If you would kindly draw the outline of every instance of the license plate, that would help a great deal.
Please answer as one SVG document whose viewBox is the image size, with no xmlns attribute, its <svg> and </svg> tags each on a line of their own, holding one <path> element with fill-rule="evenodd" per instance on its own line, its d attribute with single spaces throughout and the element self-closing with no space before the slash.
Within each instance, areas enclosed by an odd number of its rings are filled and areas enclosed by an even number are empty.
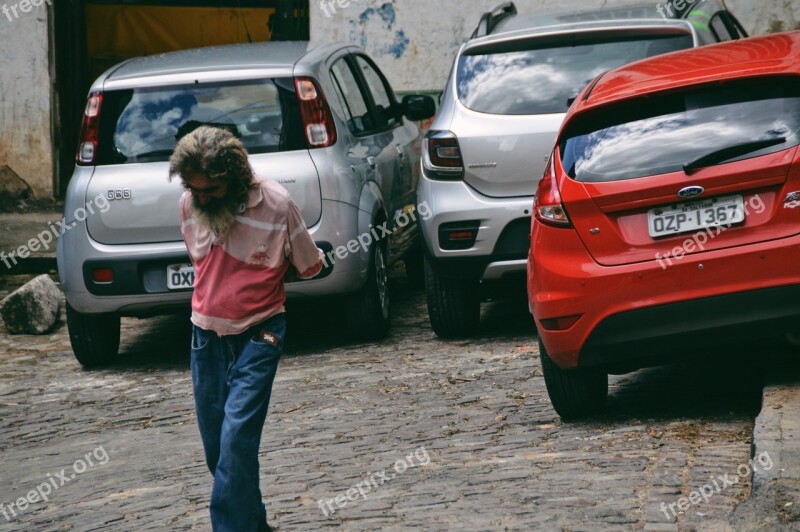
<svg viewBox="0 0 800 532">
<path fill-rule="evenodd" d="M 737 224 L 745 220 L 744 203 L 742 195 L 735 195 L 653 209 L 648 211 L 649 234 L 653 238 L 661 237 L 690 232 L 700 231 L 704 229 Z"/>
<path fill-rule="evenodd" d="M 195 270 L 191 264 L 175 264 L 167 267 L 167 286 L 169 290 L 189 289 L 193 287 L 195 276 Z"/>
</svg>

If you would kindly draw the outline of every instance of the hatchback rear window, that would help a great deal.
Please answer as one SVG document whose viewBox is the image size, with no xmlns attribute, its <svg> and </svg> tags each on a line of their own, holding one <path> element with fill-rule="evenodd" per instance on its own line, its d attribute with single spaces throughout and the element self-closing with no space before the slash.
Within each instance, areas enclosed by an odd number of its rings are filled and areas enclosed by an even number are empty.
<svg viewBox="0 0 800 532">
<path fill-rule="evenodd" d="M 467 108 L 479 112 L 504 115 L 526 115 L 563 113 L 567 111 L 570 101 L 591 81 L 603 72 L 634 61 L 661 54 L 693 47 L 692 37 L 687 34 L 594 42 L 584 42 L 575 45 L 533 49 L 516 49 L 464 55 L 459 58 L 457 70 L 457 90 L 459 99 Z"/>
<path fill-rule="evenodd" d="M 564 132 L 559 143 L 562 165 L 571 177 L 581 182 L 608 182 L 682 171 L 687 163 L 707 160 L 706 166 L 769 154 L 800 145 L 800 85 L 798 78 L 771 78 L 732 83 L 625 102 L 576 119 Z M 736 154 L 726 158 L 726 151 Z"/>
<path fill-rule="evenodd" d="M 274 79 L 147 88 L 110 91 L 103 93 L 97 161 L 97 165 L 164 161 L 168 160 L 178 139 L 199 125 L 210 125 L 228 129 L 240 138 L 250 153 L 264 153 L 302 149 L 307 146 L 303 132 L 302 120 L 295 92 L 293 78 Z"/>
</svg>

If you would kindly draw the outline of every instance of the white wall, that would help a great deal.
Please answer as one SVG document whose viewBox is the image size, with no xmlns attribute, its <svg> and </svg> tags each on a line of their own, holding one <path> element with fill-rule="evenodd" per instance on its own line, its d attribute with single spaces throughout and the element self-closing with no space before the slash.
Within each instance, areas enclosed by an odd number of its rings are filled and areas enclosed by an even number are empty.
<svg viewBox="0 0 800 532">
<path fill-rule="evenodd" d="M 481 14 L 498 4 L 500 0 L 334 0 L 310 0 L 312 40 L 317 43 L 336 41 L 351 42 L 366 48 L 385 72 L 396 90 L 440 90 L 444 84 L 457 49 L 474 29 Z M 754 34 L 800 28 L 800 0 L 728 0 L 728 6 L 739 18 L 747 30 Z M 514 0 L 520 13 L 592 8 L 636 3 L 636 0 Z"/>
<path fill-rule="evenodd" d="M 0 41 L 2 48 L 0 55 L 0 169 L 6 165 L 11 172 L 2 172 L 6 176 L 15 174 L 28 184 L 38 198 L 45 198 L 52 195 L 53 167 L 51 139 L 51 88 L 48 47 L 48 5 L 41 0 L 34 0 L 26 5 L 30 10 L 26 13 L 20 12 L 17 0 L 0 0 L 0 9 L 4 6 L 8 9 L 0 12 Z M 17 9 L 15 18 L 12 6 Z M 0 182 L 0 191 L 4 187 Z M 41 4 L 37 8 L 33 4 Z"/>
</svg>

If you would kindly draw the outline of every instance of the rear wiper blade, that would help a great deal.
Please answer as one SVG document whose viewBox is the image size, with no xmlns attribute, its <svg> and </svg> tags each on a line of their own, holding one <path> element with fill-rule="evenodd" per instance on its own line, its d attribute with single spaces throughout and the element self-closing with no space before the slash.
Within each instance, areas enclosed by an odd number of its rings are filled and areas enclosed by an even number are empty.
<svg viewBox="0 0 800 532">
<path fill-rule="evenodd" d="M 763 139 L 751 141 L 717 150 L 696 159 L 683 165 L 683 169 L 688 176 L 693 173 L 698 169 L 714 165 L 721 162 L 757 151 L 786 142 L 786 137 L 774 137 L 776 138 Z"/>
</svg>

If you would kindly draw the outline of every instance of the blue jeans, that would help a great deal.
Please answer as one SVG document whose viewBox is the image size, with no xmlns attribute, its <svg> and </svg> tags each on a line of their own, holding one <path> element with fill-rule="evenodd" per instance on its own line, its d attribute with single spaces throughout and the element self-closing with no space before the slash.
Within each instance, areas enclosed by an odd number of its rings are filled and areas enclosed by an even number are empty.
<svg viewBox="0 0 800 532">
<path fill-rule="evenodd" d="M 284 314 L 280 314 L 238 335 L 220 337 L 216 333 L 193 326 L 191 357 L 191 367 L 196 411 L 207 464 L 214 478 L 210 507 L 212 527 L 215 532 L 238 532 L 266 530 L 266 511 L 260 491 L 258 453 L 262 431 L 268 408 L 272 386 L 283 349 L 286 327 Z"/>
</svg>

